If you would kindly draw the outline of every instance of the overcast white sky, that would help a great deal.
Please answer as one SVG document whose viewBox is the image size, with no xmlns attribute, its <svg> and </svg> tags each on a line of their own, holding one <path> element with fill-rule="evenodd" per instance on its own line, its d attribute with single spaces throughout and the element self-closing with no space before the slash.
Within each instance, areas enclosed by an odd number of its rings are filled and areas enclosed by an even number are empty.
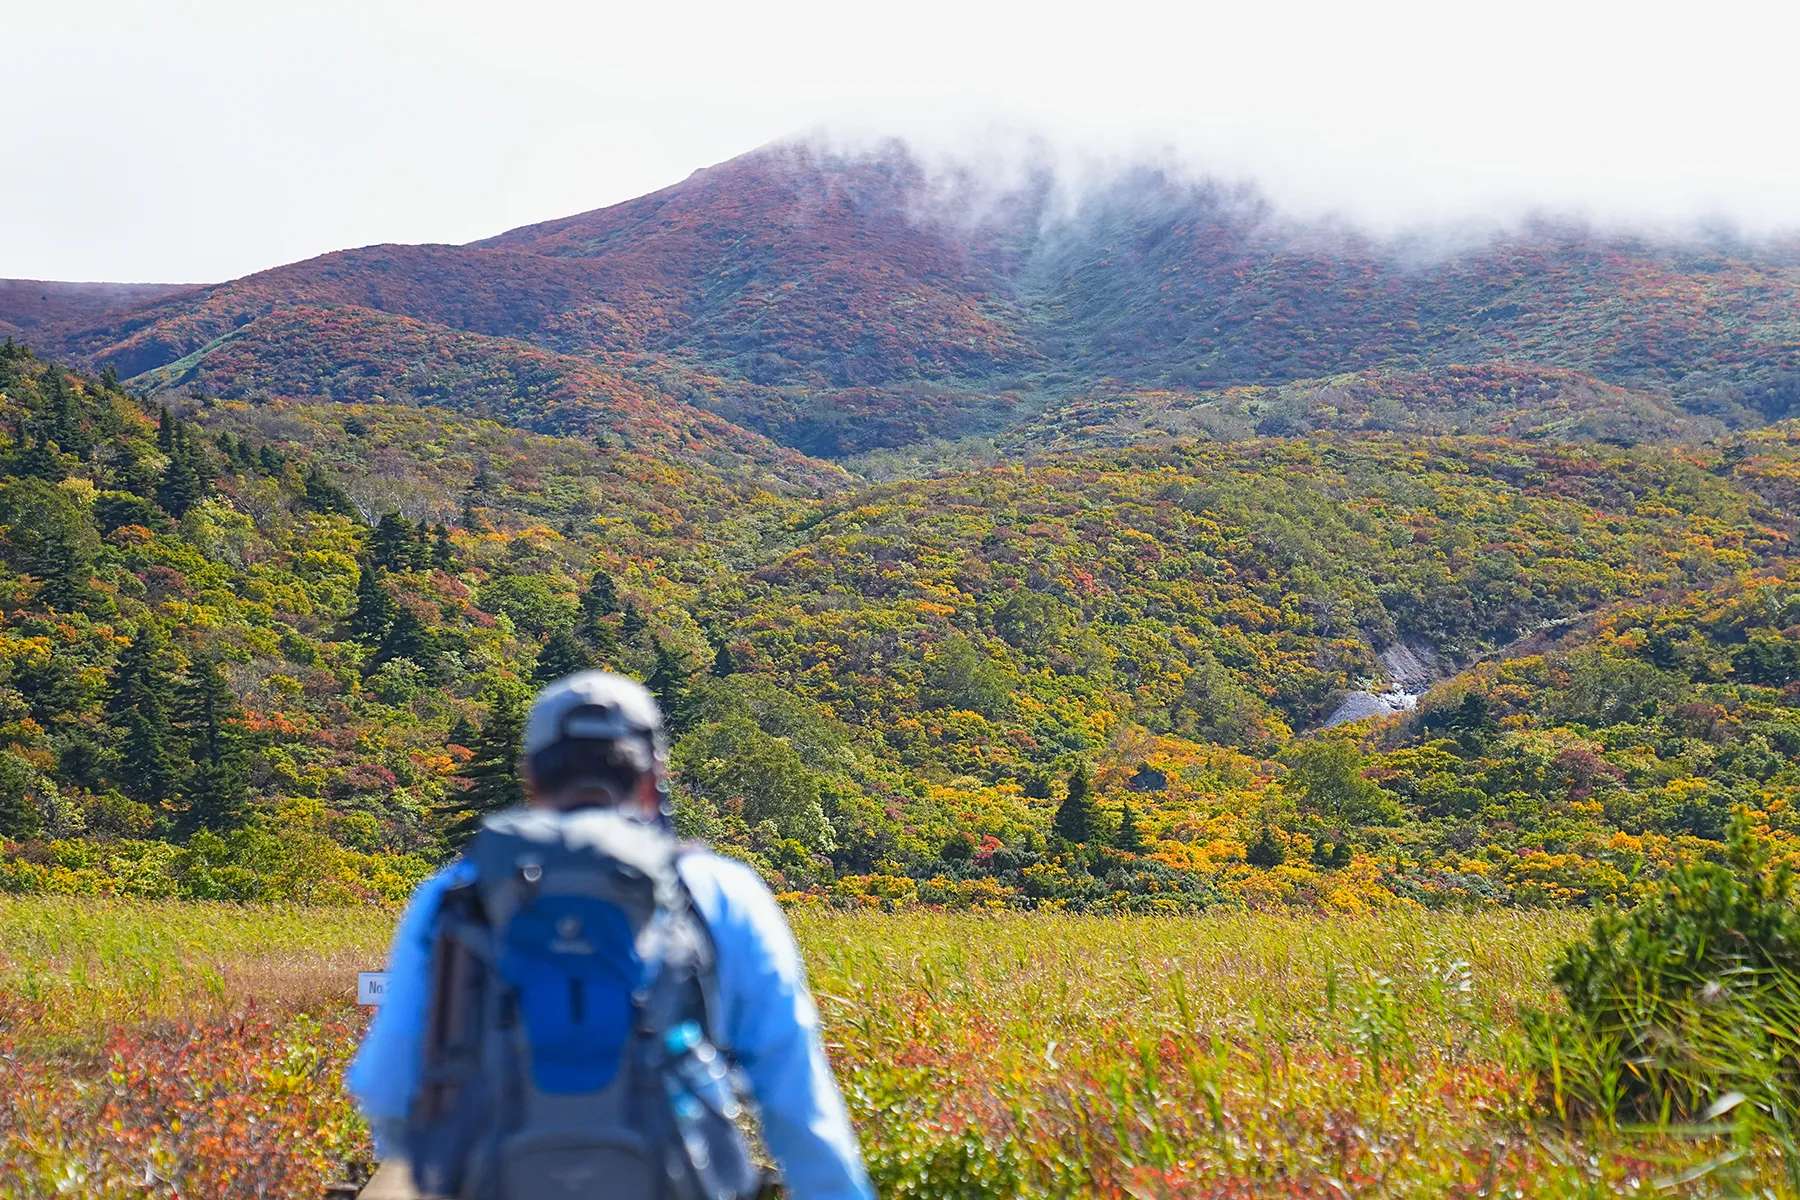
<svg viewBox="0 0 1800 1200">
<path fill-rule="evenodd" d="M 1081 151 L 1124 155 L 1167 147 L 1225 176 L 1254 178 L 1283 205 L 1385 225 L 1554 207 L 1604 218 L 1675 220 L 1726 217 L 1753 229 L 1800 228 L 1800 3 L 1531 0 L 1350 3 L 1277 0 L 997 4 L 968 0 L 605 3 L 354 0 L 24 0 L 5 6 L 8 47 L 0 88 L 9 176 L 0 186 L 0 277 L 208 282 L 343 247 L 383 241 L 461 241 L 630 198 L 778 137 L 815 130 L 902 133 L 939 147 L 970 146 L 996 129 L 1038 131 Z"/>
</svg>

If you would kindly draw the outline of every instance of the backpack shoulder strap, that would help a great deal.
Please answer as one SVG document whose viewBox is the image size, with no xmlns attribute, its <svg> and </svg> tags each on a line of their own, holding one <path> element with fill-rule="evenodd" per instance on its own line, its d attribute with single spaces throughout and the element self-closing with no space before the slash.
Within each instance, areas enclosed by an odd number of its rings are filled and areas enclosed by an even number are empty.
<svg viewBox="0 0 1800 1200">
<path fill-rule="evenodd" d="M 664 918 L 668 923 L 668 951 L 657 986 L 645 1002 L 654 1010 L 646 1014 L 651 1024 L 669 1028 L 683 1020 L 697 1017 L 709 1043 L 721 1046 L 724 1023 L 718 998 L 718 948 L 713 931 L 680 870 L 683 861 L 707 849 L 705 842 L 681 842 L 673 854 L 673 887 Z"/>
</svg>

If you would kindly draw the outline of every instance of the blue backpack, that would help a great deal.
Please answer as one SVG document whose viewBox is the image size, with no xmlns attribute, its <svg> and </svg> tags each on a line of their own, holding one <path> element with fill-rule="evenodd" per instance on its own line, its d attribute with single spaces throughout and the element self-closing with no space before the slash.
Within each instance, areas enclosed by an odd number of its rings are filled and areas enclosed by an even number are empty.
<svg viewBox="0 0 1800 1200">
<path fill-rule="evenodd" d="M 603 810 L 514 810 L 489 817 L 466 853 L 473 879 L 448 890 L 440 908 L 421 1082 L 409 1120 L 408 1149 L 416 1187 L 425 1195 L 477 1200 L 731 1200 L 756 1194 L 762 1181 L 736 1124 L 739 1111 L 732 1074 L 716 1044 L 714 947 L 677 871 L 679 844 L 665 829 Z"/>
</svg>

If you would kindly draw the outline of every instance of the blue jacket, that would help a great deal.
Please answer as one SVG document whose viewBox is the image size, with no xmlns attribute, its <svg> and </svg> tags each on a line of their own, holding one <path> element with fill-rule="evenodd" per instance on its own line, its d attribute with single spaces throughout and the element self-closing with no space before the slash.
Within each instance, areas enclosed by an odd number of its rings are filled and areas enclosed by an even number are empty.
<svg viewBox="0 0 1800 1200">
<path fill-rule="evenodd" d="M 789 1194 L 797 1200 L 874 1200 L 854 1135 L 821 1044 L 817 1011 L 805 982 L 801 959 L 780 907 L 756 873 L 743 864 L 706 852 L 682 857 L 680 871 L 716 944 L 721 1037 L 749 1080 L 758 1108 L 764 1139 L 781 1168 Z M 428 966 L 440 896 L 464 868 L 458 863 L 425 881 L 416 892 L 398 926 L 391 951 L 386 995 L 346 1080 L 375 1132 L 378 1154 L 396 1151 L 417 1085 L 429 988 Z"/>
</svg>

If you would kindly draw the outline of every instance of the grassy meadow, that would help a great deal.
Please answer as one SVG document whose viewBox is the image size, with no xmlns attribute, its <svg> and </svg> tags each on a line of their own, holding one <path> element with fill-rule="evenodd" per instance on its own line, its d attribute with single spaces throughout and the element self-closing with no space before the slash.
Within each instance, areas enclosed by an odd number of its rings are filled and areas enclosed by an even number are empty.
<svg viewBox="0 0 1800 1200">
<path fill-rule="evenodd" d="M 1554 1004 L 1549 965 L 1584 922 L 1572 913 L 1501 911 L 1470 915 L 1403 913 L 1347 918 L 1231 914 L 1184 918 L 842 913 L 802 908 L 794 916 L 849 1104 L 883 1196 L 1599 1195 L 1660 1190 L 1697 1195 L 1791 1195 L 1774 1147 L 1718 1127 L 1599 1130 L 1562 1108 L 1556 1078 L 1527 1051 L 1526 1012 Z M 0 898 L 0 1197 L 314 1197 L 367 1169 L 369 1143 L 339 1083 L 366 1017 L 352 1005 L 355 969 L 379 965 L 392 917 L 377 910 Z"/>
</svg>

